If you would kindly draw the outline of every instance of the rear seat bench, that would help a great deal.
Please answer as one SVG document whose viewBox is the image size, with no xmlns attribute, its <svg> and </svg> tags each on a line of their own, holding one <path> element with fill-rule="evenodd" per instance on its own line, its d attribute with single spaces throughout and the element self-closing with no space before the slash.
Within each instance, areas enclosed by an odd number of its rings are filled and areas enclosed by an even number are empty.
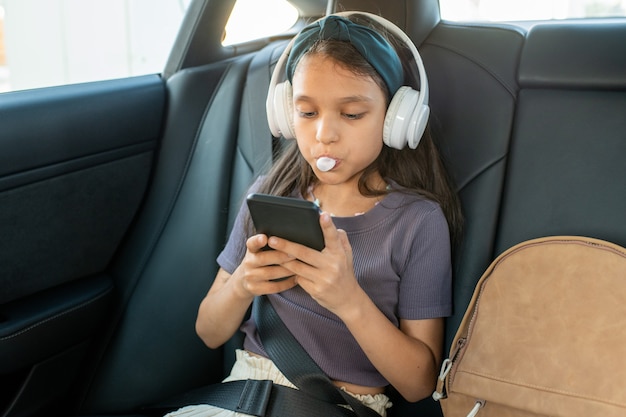
<svg viewBox="0 0 626 417">
<path fill-rule="evenodd" d="M 428 26 L 419 10 L 410 10 L 404 25 L 408 33 L 417 33 L 425 26 L 435 28 L 417 42 L 429 76 L 433 129 L 459 188 L 466 218 L 465 238 L 455 252 L 454 315 L 447 320 L 446 347 L 451 341 L 478 279 L 491 260 L 510 246 L 527 239 L 553 234 L 577 234 L 606 239 L 626 247 L 626 116 L 626 21 L 610 25 L 539 24 L 527 31 L 511 26 L 467 26 L 434 21 Z M 104 355 L 82 409 L 115 413 L 155 401 L 192 387 L 221 380 L 233 362 L 232 350 L 241 343 L 235 338 L 221 350 L 206 349 L 196 336 L 193 326 L 198 305 L 216 271 L 215 258 L 221 249 L 248 184 L 261 172 L 271 152 L 260 158 L 255 138 L 260 137 L 254 114 L 265 110 L 257 96 L 250 101 L 246 94 L 265 94 L 266 87 L 251 83 L 249 70 L 260 68 L 269 72 L 286 43 L 278 42 L 264 49 L 265 61 L 254 61 L 251 54 L 222 63 L 183 71 L 167 81 L 170 101 L 161 154 L 168 155 L 156 168 L 153 191 L 149 194 L 144 211 L 113 269 L 113 274 L 134 277 L 134 286 L 120 288 L 120 324 Z M 394 395 L 391 416 L 440 415 L 440 408 L 430 400 L 410 405 Z M 218 74 L 219 84 L 208 87 Z M 160 312 L 153 309 L 158 304 L 165 306 Z M 159 323 L 147 328 L 139 323 Z M 269 135 L 265 146 L 272 148 Z"/>
<path fill-rule="evenodd" d="M 431 113 L 431 128 L 457 185 L 465 217 L 464 238 L 460 246 L 455 249 L 454 292 L 455 314 L 447 321 L 446 346 L 450 345 L 462 316 L 461 312 L 471 297 L 475 284 L 494 256 L 494 244 L 509 150 L 510 136 L 514 121 L 518 88 L 516 80 L 517 67 L 524 40 L 524 33 L 516 27 L 471 26 L 440 23 L 420 47 L 429 79 Z"/>
<path fill-rule="evenodd" d="M 540 236 L 568 234 L 588 236 L 607 240 L 626 247 L 626 21 L 616 25 L 596 24 L 574 25 L 563 23 L 545 24 L 533 27 L 529 32 L 522 52 L 518 75 L 520 90 L 518 97 L 499 222 L 495 243 L 495 255 L 522 241 Z"/>
</svg>

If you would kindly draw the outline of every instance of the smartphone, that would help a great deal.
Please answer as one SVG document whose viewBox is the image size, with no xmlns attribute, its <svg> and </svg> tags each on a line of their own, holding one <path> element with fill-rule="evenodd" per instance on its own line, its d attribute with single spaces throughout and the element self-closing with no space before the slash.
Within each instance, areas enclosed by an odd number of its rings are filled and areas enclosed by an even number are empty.
<svg viewBox="0 0 626 417">
<path fill-rule="evenodd" d="M 247 202 L 252 220 L 258 233 L 278 237 L 307 246 L 320 251 L 325 247 L 323 235 L 319 221 L 320 212 L 319 207 L 309 201 L 286 197 L 282 197 L 258 193 L 254 193 L 247 196 Z"/>
</svg>

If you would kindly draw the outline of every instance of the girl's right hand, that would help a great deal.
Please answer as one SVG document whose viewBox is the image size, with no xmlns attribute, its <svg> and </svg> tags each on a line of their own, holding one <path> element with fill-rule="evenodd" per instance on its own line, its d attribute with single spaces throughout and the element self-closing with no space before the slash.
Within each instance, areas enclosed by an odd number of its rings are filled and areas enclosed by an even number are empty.
<svg viewBox="0 0 626 417">
<path fill-rule="evenodd" d="M 250 296 L 254 296 L 281 292 L 293 287 L 297 284 L 292 272 L 280 265 L 295 258 L 283 252 L 271 249 L 263 250 L 267 246 L 268 236 L 261 234 L 250 237 L 246 242 L 247 250 L 243 260 L 235 272 L 239 277 L 240 289 Z"/>
<path fill-rule="evenodd" d="M 291 272 L 279 265 L 294 259 L 283 252 L 275 250 L 262 250 L 267 244 L 268 238 L 264 235 L 255 235 L 246 241 L 247 250 L 243 260 L 232 275 L 220 268 L 210 289 L 200 305 L 196 322 L 196 332 L 209 348 L 216 348 L 224 344 L 239 328 L 246 315 L 249 307 L 256 295 L 276 293 L 292 288 L 296 285 L 295 278 Z"/>
</svg>

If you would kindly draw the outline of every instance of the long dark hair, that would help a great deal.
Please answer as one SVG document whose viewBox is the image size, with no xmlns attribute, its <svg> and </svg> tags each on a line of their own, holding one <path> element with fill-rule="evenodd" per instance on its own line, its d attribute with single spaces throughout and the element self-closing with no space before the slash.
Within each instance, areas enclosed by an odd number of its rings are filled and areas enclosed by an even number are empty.
<svg viewBox="0 0 626 417">
<path fill-rule="evenodd" d="M 371 176 L 377 172 L 385 179 L 394 181 L 407 192 L 415 193 L 436 202 L 441 206 L 449 226 L 451 240 L 454 246 L 459 241 L 463 222 L 463 218 L 459 199 L 428 127 L 416 149 L 405 148 L 399 151 L 384 145 L 377 159 L 364 170 L 358 184 L 360 193 L 365 196 L 382 196 L 390 191 L 369 188 Z M 300 153 L 295 140 L 288 143 L 267 174 L 258 191 L 264 193 L 282 196 L 288 196 L 298 191 L 305 197 L 309 187 L 315 185 L 318 181 L 312 169 Z M 387 86 L 375 70 L 349 42 L 333 40 L 320 40 L 313 44 L 306 55 L 319 55 L 333 59 L 344 68 L 358 75 L 371 77 L 387 95 L 387 106 L 391 99 Z M 411 65 L 413 57 L 408 47 L 364 16 L 351 15 L 350 19 L 373 27 L 388 38 L 398 53 L 403 64 L 405 84 L 418 89 L 418 74 L 416 65 Z"/>
</svg>

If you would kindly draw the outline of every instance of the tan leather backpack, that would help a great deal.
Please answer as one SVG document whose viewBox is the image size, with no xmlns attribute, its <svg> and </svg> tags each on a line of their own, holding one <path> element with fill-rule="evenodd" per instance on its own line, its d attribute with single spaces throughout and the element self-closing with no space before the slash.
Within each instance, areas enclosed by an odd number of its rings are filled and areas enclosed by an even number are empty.
<svg viewBox="0 0 626 417">
<path fill-rule="evenodd" d="M 527 241 L 507 250 L 494 261 L 479 281 L 452 345 L 450 357 L 444 362 L 434 398 L 440 400 L 445 417 L 487 416 L 508 417 L 553 416 L 568 417 L 585 416 L 626 417 L 626 249 L 617 245 L 596 239 L 568 236 L 557 236 Z"/>
</svg>

